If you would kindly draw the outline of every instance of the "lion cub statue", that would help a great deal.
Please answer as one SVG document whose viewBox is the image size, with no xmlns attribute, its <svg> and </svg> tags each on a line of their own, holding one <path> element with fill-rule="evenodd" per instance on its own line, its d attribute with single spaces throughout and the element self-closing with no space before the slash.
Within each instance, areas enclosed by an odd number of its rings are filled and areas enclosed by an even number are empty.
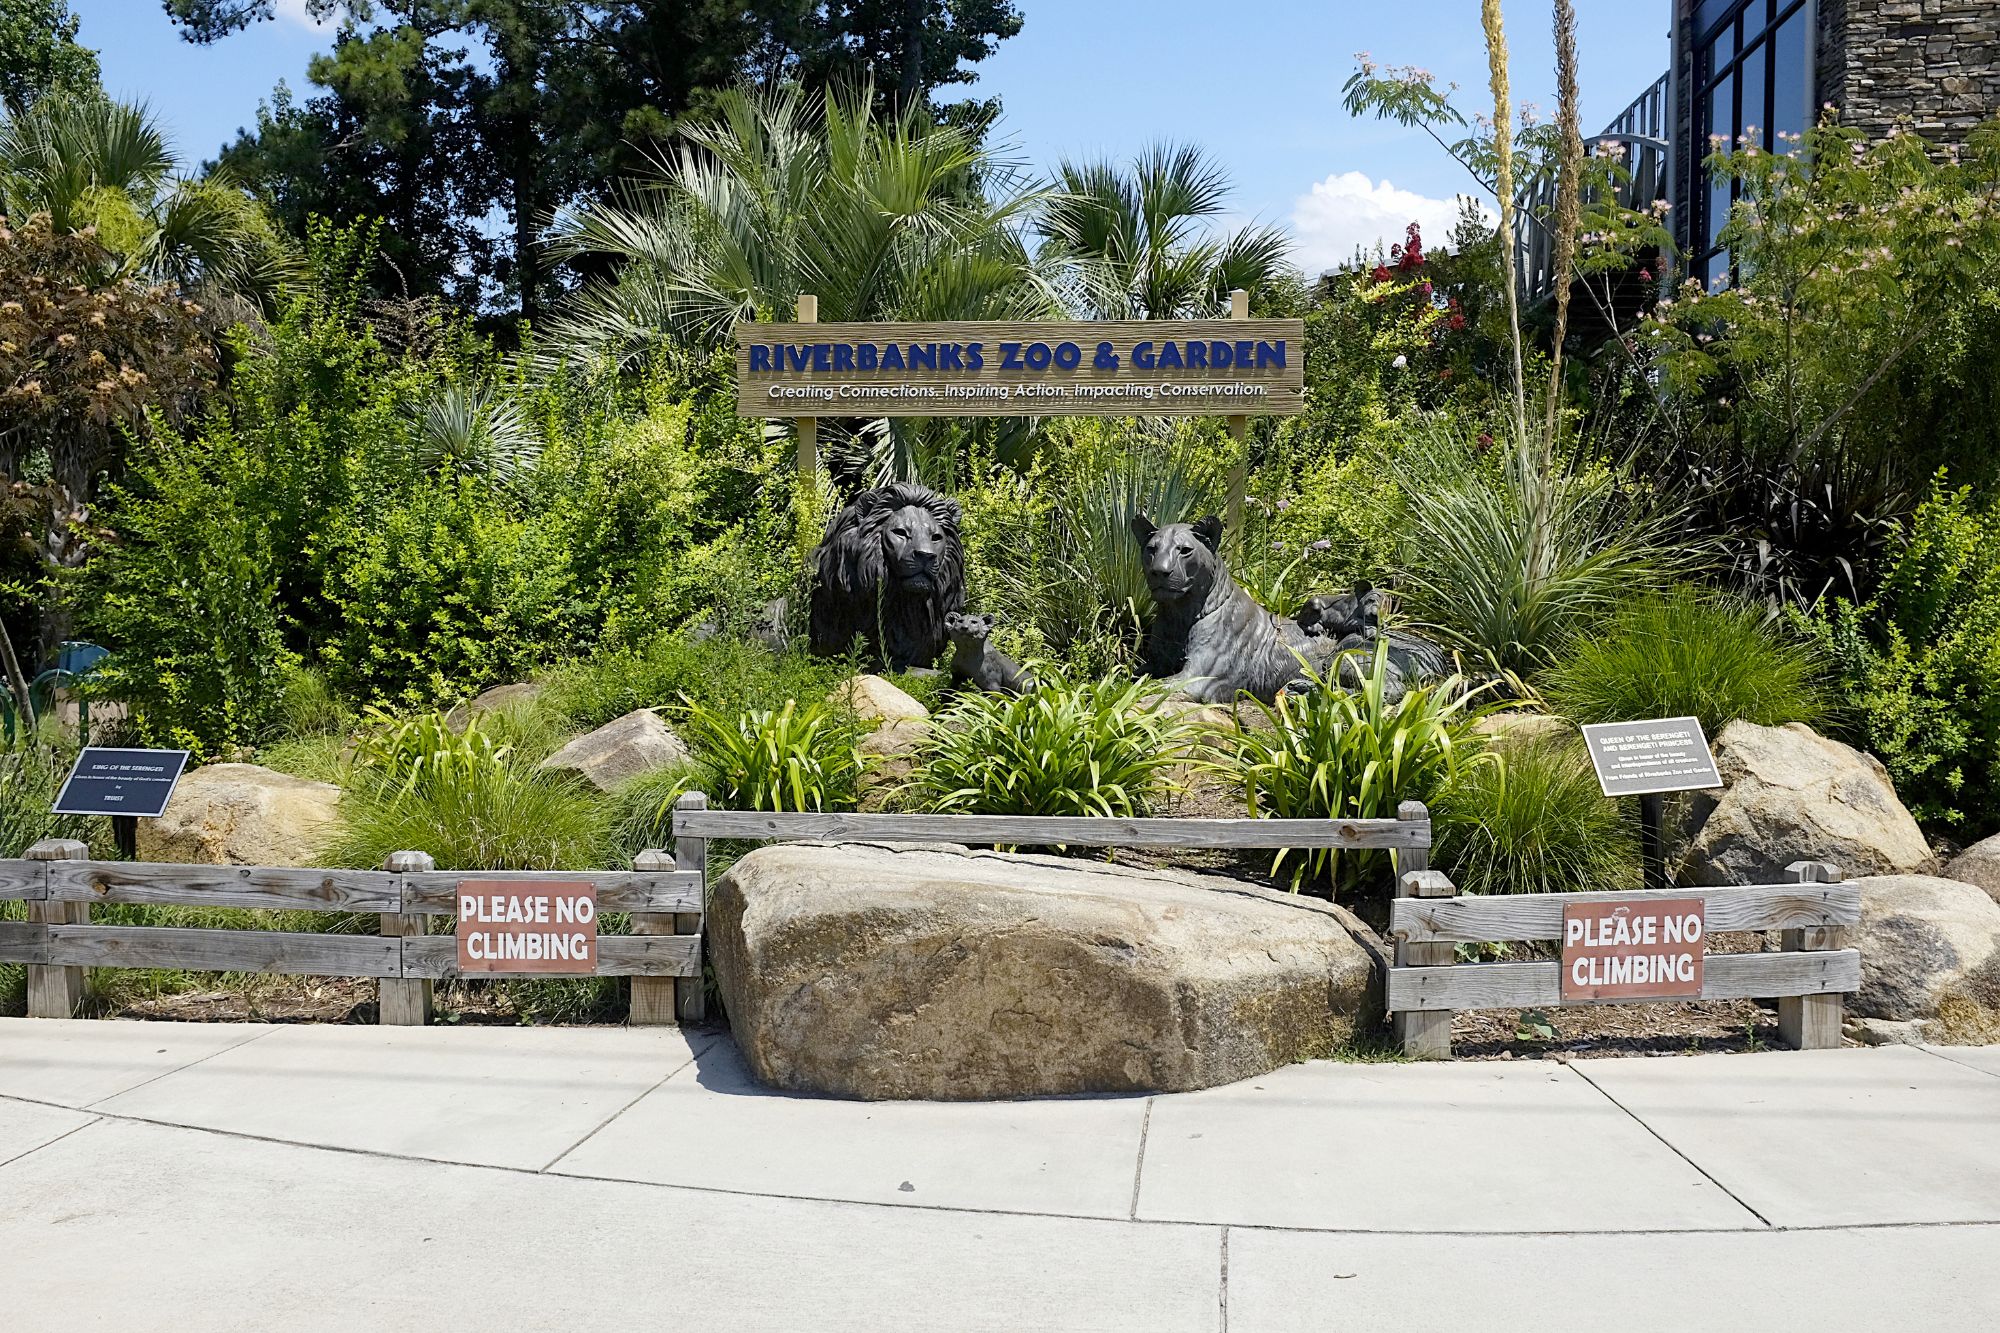
<svg viewBox="0 0 2000 1333">
<path fill-rule="evenodd" d="M 1223 524 L 1214 514 L 1198 521 L 1157 526 L 1145 515 L 1134 515 L 1130 526 L 1141 547 L 1142 569 L 1159 612 L 1145 634 L 1140 654 L 1145 671 L 1189 698 L 1205 703 L 1226 703 L 1245 693 L 1265 703 L 1273 702 L 1281 689 L 1309 687 L 1301 661 L 1320 671 L 1335 653 L 1334 640 L 1308 637 L 1296 622 L 1283 620 L 1261 607 L 1233 578 L 1219 553 Z"/>
</svg>

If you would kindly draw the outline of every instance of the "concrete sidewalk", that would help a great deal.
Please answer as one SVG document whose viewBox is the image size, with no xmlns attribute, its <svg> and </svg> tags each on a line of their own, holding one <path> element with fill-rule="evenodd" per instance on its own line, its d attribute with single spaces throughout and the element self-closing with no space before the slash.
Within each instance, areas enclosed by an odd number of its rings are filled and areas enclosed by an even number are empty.
<svg viewBox="0 0 2000 1333">
<path fill-rule="evenodd" d="M 2000 1048 L 1850 1050 L 1614 1060 L 1423 1065 L 1304 1065 L 1203 1094 L 988 1104 L 857 1103 L 774 1095 L 752 1084 L 726 1035 L 658 1029 L 383 1028 L 0 1020 L 0 1323 L 26 1328 L 318 1329 L 513 1328 L 1326 1330 L 1373 1322 L 1395 1328 L 1975 1328 L 2000 1323 Z"/>
</svg>

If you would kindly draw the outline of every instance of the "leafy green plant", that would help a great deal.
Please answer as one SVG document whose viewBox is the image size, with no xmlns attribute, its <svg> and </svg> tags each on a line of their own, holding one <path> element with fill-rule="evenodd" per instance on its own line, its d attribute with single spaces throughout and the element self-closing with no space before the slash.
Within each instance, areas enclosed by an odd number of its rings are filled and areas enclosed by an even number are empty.
<svg viewBox="0 0 2000 1333">
<path fill-rule="evenodd" d="M 1808 634 L 1829 661 L 1838 693 L 1836 718 L 1845 737 L 1878 756 L 1889 770 L 1900 796 L 1921 822 L 1969 842 L 2000 830 L 2000 516 L 1976 508 L 1970 491 L 1938 487 L 1916 513 L 1875 598 L 1860 606 L 1835 598 L 1810 615 L 1794 612 L 1791 623 Z"/>
<path fill-rule="evenodd" d="M 1036 664 L 1037 686 L 1019 695 L 971 694 L 935 718 L 905 795 L 925 809 L 936 812 L 1044 816 L 1132 817 L 1147 814 L 1171 788 L 1170 770 L 1186 761 L 1193 732 L 1167 705 L 1153 681 L 1108 678 L 1075 681 L 1049 665 Z"/>
<path fill-rule="evenodd" d="M 775 652 L 755 641 L 728 635 L 701 638 L 685 634 L 657 634 L 629 647 L 603 649 L 586 658 L 561 664 L 547 675 L 542 698 L 544 706 L 580 727 L 594 728 L 641 707 L 666 707 L 684 699 L 712 710 L 735 708 L 779 708 L 787 698 L 821 698 L 855 670 L 850 662 L 814 658 L 801 651 Z"/>
<path fill-rule="evenodd" d="M 1490 752 L 1491 762 L 1467 766 L 1439 790 L 1431 806 L 1438 834 L 1434 861 L 1462 892 L 1482 894 L 1610 891 L 1636 887 L 1640 877 L 1633 824 L 1602 793 L 1586 753 L 1575 737 L 1539 737 L 1500 745 Z"/>
<path fill-rule="evenodd" d="M 696 751 L 705 791 L 721 808 L 778 811 L 817 811 L 851 809 L 857 799 L 859 781 L 868 759 L 856 747 L 863 730 L 852 713 L 825 698 L 803 705 L 791 698 L 780 707 L 727 714 L 687 701 L 683 734 Z"/>
<path fill-rule="evenodd" d="M 1479 754 L 1470 694 L 1457 677 L 1409 690 L 1393 703 L 1387 693 L 1387 643 L 1382 641 L 1360 689 L 1350 692 L 1315 677 L 1312 691 L 1281 695 L 1273 705 L 1257 704 L 1263 725 L 1237 724 L 1235 777 L 1241 782 L 1251 817 L 1335 819 L 1394 817 L 1402 800 L 1428 800 Z M 1381 852 L 1283 849 L 1273 861 L 1273 874 L 1288 877 L 1295 891 L 1308 880 L 1324 878 L 1337 889 L 1358 886 L 1381 861 Z"/>
<path fill-rule="evenodd" d="M 1711 738 L 1734 719 L 1770 726 L 1796 721 L 1818 722 L 1827 711 L 1818 678 L 1822 664 L 1811 647 L 1757 607 L 1685 584 L 1633 601 L 1602 625 L 1579 634 L 1541 683 L 1542 694 L 1552 709 L 1581 724 L 1694 715 Z"/>
</svg>

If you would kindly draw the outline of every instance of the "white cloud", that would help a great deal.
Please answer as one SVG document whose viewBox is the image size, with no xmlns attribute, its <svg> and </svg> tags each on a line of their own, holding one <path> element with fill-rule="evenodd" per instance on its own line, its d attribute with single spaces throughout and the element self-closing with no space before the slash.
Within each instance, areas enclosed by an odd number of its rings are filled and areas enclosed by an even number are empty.
<svg viewBox="0 0 2000 1333">
<path fill-rule="evenodd" d="M 280 18 L 320 33 L 330 32 L 338 26 L 340 16 L 337 11 L 322 18 L 316 18 L 308 7 L 308 0 L 276 0 L 275 11 Z"/>
<path fill-rule="evenodd" d="M 1458 198 L 1434 198 L 1396 187 L 1386 179 L 1377 183 L 1358 170 L 1331 175 L 1295 200 L 1289 222 L 1294 239 L 1293 260 L 1308 276 L 1348 263 L 1358 245 L 1370 250 L 1401 242 L 1410 221 L 1419 223 L 1427 248 L 1442 248 L 1460 213 Z"/>
</svg>

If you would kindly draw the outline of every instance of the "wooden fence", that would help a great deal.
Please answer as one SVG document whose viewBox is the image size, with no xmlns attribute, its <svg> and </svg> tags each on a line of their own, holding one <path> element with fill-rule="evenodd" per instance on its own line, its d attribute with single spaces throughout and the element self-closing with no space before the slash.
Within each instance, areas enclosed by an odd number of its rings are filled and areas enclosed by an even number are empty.
<svg viewBox="0 0 2000 1333">
<path fill-rule="evenodd" d="M 704 1018 L 700 938 L 706 841 L 694 835 L 678 839 L 676 852 L 642 851 L 630 871 L 438 871 L 424 852 L 395 852 L 378 871 L 92 861 L 79 840 L 44 840 L 20 859 L 0 860 L 0 899 L 26 901 L 27 922 L 0 922 L 0 962 L 27 964 L 29 1015 L 68 1018 L 82 1002 L 86 967 L 161 968 L 378 978 L 381 1022 L 419 1025 L 431 1019 L 433 983 L 459 975 L 456 937 L 429 934 L 429 918 L 452 915 L 461 879 L 555 881 L 593 884 L 599 911 L 631 913 L 633 934 L 598 936 L 596 975 L 632 977 L 631 1022 L 651 1025 Z M 95 902 L 376 914 L 381 919 L 375 935 L 265 930 L 92 925 L 89 910 Z"/>
<path fill-rule="evenodd" d="M 1392 902 L 1389 934 L 1396 947 L 1396 964 L 1389 973 L 1386 1000 L 1406 1054 L 1421 1058 L 1449 1058 L 1451 1015 L 1459 1009 L 1553 1007 L 1563 1004 L 1559 962 L 1541 961 L 1454 965 L 1459 944 L 1560 940 L 1566 904 L 1700 898 L 1705 902 L 1706 932 L 1780 930 L 1780 953 L 1707 954 L 1703 960 L 1702 1000 L 1778 998 L 1781 1039 L 1801 1050 L 1840 1044 L 1844 993 L 1860 989 L 1860 962 L 1857 950 L 1839 947 L 1839 929 L 1859 923 L 1860 889 L 1840 883 L 1840 871 L 1820 862 L 1798 862 L 1788 868 L 1794 881 L 1786 884 L 1638 891 L 1599 895 L 1565 894 L 1506 896 L 1458 895 L 1446 876 L 1428 871 L 1401 874 L 1402 896 Z"/>
</svg>

